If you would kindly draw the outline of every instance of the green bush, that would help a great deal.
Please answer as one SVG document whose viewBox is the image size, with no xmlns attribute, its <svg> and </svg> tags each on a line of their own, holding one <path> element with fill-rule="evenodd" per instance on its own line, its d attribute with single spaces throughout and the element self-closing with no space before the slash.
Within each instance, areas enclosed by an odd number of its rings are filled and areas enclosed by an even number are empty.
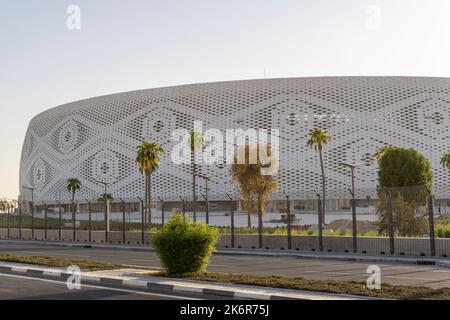
<svg viewBox="0 0 450 320">
<path fill-rule="evenodd" d="M 207 226 L 204 222 L 193 223 L 186 214 L 184 217 L 178 214 L 173 216 L 169 222 L 160 230 L 155 233 L 152 238 L 152 243 L 156 250 L 161 260 L 162 265 L 172 274 L 179 274 L 199 272 L 204 272 L 215 249 L 219 237 L 219 233 L 217 228 Z"/>
</svg>

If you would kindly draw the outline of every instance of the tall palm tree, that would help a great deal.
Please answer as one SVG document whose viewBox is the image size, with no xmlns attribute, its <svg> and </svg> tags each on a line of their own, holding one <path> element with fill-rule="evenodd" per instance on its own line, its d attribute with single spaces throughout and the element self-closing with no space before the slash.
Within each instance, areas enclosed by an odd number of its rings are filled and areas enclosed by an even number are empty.
<svg viewBox="0 0 450 320">
<path fill-rule="evenodd" d="M 137 148 L 137 153 L 136 162 L 138 165 L 140 172 L 145 175 L 145 200 L 146 214 L 145 219 L 146 223 L 151 223 L 151 177 L 152 173 L 156 171 L 160 164 L 161 160 L 160 158 L 163 153 L 164 155 L 164 149 L 156 143 L 152 143 L 147 141 L 143 141 Z"/>
<path fill-rule="evenodd" d="M 319 152 L 321 172 L 322 184 L 322 206 L 321 211 L 322 217 L 322 221 L 325 221 L 325 215 L 326 185 L 326 181 L 324 165 L 323 152 L 323 148 L 332 138 L 330 134 L 325 130 L 317 128 L 310 131 L 308 135 L 309 139 L 306 145 L 312 148 Z"/>
<path fill-rule="evenodd" d="M 71 194 L 71 200 L 72 204 L 73 204 L 75 200 L 75 193 L 81 189 L 81 183 L 79 179 L 75 178 L 69 178 L 67 181 L 67 189 Z"/>
<path fill-rule="evenodd" d="M 444 169 L 449 169 L 450 171 L 450 152 L 446 152 L 448 153 L 444 153 L 441 158 L 440 162 Z"/>
<path fill-rule="evenodd" d="M 204 136 L 199 132 L 193 131 L 191 131 L 190 136 L 190 145 L 191 153 L 192 169 L 193 183 L 192 187 L 193 195 L 193 218 L 195 222 L 196 220 L 196 175 L 197 171 L 195 157 L 196 153 L 201 150 L 204 146 L 205 142 L 204 140 Z"/>
</svg>

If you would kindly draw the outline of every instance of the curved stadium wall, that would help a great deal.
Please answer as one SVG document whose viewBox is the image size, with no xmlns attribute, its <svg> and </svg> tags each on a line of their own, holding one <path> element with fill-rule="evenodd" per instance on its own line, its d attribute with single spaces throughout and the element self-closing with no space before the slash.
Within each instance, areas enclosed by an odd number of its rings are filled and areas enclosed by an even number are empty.
<svg viewBox="0 0 450 320">
<path fill-rule="evenodd" d="M 145 139 L 161 144 L 169 153 L 162 158 L 160 169 L 153 175 L 153 195 L 169 200 L 192 195 L 191 166 L 171 164 L 170 152 L 172 148 L 171 133 L 178 128 L 191 129 L 195 120 L 203 121 L 204 130 L 211 128 L 224 129 L 243 128 L 265 129 L 276 128 L 280 130 L 280 169 L 276 177 L 283 191 L 290 193 L 292 198 L 305 199 L 313 197 L 313 189 L 320 189 L 320 173 L 316 153 L 305 146 L 309 130 L 318 127 L 328 130 L 334 138 L 325 148 L 328 199 L 348 198 L 347 190 L 350 180 L 348 169 L 338 166 L 339 162 L 365 162 L 356 175 L 357 198 L 376 197 L 377 166 L 368 159 L 379 146 L 388 145 L 418 148 L 432 163 L 434 174 L 434 188 L 440 198 L 450 198 L 450 175 L 439 164 L 439 156 L 448 149 L 450 118 L 450 78 L 377 77 L 322 77 L 236 81 L 186 85 L 129 92 L 97 97 L 71 103 L 48 110 L 38 115 L 30 122 L 23 146 L 20 170 L 21 199 L 30 200 L 30 191 L 22 187 L 29 185 L 35 186 L 35 201 L 53 201 L 70 199 L 65 184 L 69 177 L 78 177 L 83 183 L 77 199 L 95 198 L 104 191 L 96 181 L 111 181 L 109 192 L 116 198 L 135 198 L 144 194 L 144 181 L 135 164 L 136 146 Z M 229 165 L 219 163 L 215 165 L 202 165 L 198 170 L 211 178 L 209 187 L 213 198 L 226 199 L 225 193 L 237 194 L 236 186 L 230 181 Z M 203 182 L 198 181 L 198 193 L 203 191 Z"/>
</svg>

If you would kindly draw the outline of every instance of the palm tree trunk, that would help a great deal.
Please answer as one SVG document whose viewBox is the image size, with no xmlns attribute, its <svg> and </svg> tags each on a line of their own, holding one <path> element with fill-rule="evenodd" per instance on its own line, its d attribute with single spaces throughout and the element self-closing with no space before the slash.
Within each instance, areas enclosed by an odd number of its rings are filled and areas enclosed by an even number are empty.
<svg viewBox="0 0 450 320">
<path fill-rule="evenodd" d="M 148 222 L 146 222 L 150 225 L 151 224 L 152 216 L 152 202 L 151 185 L 151 172 L 147 174 L 148 184 Z"/>
<path fill-rule="evenodd" d="M 148 183 L 147 174 L 145 174 L 145 187 L 144 198 L 145 196 L 144 203 L 144 209 L 143 207 L 144 212 L 144 216 L 143 223 L 146 224 L 147 224 L 147 220 L 148 204 Z"/>
<path fill-rule="evenodd" d="M 75 196 L 75 192 L 73 190 L 72 194 L 71 201 L 73 216 L 75 212 L 75 205 L 74 200 Z"/>
<path fill-rule="evenodd" d="M 325 211 L 326 193 L 326 188 L 325 173 L 324 169 L 323 152 L 321 148 L 320 148 L 319 152 L 320 158 L 321 171 L 322 181 L 322 213 L 321 211 L 322 217 L 322 221 L 325 225 Z"/>
</svg>

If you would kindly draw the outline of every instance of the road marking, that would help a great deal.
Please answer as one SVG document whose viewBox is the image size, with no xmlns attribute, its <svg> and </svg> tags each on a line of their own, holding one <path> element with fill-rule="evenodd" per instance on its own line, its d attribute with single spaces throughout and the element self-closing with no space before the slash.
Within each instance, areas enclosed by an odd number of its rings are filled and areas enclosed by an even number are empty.
<svg viewBox="0 0 450 320">
<path fill-rule="evenodd" d="M 151 259 L 129 259 L 133 261 L 144 262 L 160 262 L 158 261 Z"/>
<path fill-rule="evenodd" d="M 160 296 L 175 299 L 179 299 L 181 298 L 187 300 L 201 300 L 203 299 L 188 297 L 182 297 L 173 295 L 156 293 L 147 292 L 139 291 L 128 289 L 122 289 L 111 287 L 105 287 L 97 285 L 82 284 L 83 287 L 94 288 L 114 291 L 132 293 L 143 295 L 154 296 Z M 26 276 L 13 275 L 0 273 L 0 277 L 7 277 L 24 279 L 40 281 L 51 283 L 66 285 L 64 281 L 52 280 Z"/>
</svg>

